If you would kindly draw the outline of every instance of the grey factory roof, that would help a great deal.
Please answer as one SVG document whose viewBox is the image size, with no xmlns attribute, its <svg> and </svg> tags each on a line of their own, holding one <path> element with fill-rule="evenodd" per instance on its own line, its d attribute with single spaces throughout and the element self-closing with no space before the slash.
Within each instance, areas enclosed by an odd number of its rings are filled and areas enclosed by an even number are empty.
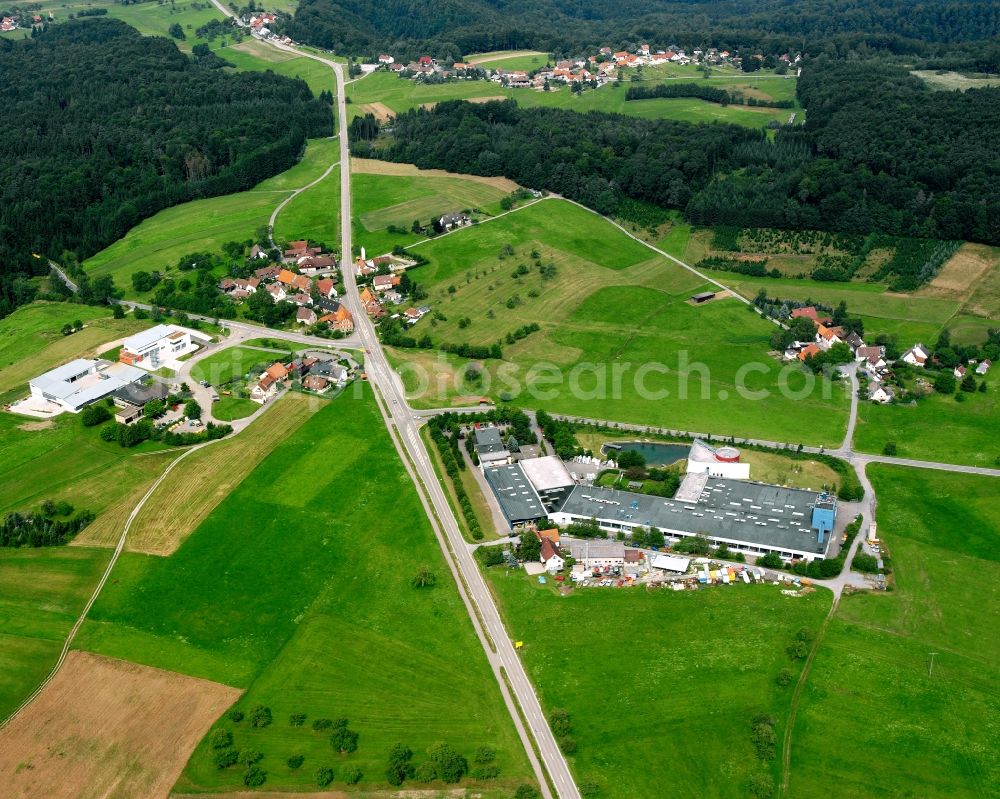
<svg viewBox="0 0 1000 799">
<path fill-rule="evenodd" d="M 512 464 L 493 467 L 487 467 L 484 471 L 484 476 L 498 499 L 501 509 L 508 520 L 513 523 L 542 518 L 547 515 L 537 494 L 518 464 Z"/>
<path fill-rule="evenodd" d="M 474 430 L 474 437 L 476 449 L 481 453 L 487 452 L 500 452 L 506 449 L 503 443 L 497 428 L 490 427 L 478 428 Z"/>
<path fill-rule="evenodd" d="M 812 507 L 819 499 L 818 493 L 738 480 L 708 478 L 698 500 L 692 502 L 589 486 L 579 486 L 573 489 L 558 512 L 630 525 L 652 526 L 690 535 L 702 533 L 709 537 L 749 543 L 763 547 L 821 554 L 824 550 L 811 526 Z"/>
</svg>

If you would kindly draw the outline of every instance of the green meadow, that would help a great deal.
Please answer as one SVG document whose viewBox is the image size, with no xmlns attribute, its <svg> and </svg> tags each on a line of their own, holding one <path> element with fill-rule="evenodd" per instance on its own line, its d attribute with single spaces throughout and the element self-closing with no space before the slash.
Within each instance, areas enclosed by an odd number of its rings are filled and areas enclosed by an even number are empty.
<svg viewBox="0 0 1000 799">
<path fill-rule="evenodd" d="M 767 356 L 772 326 L 732 298 L 695 307 L 688 302 L 690 295 L 708 288 L 703 281 L 630 238 L 601 217 L 562 200 L 547 200 L 415 247 L 430 263 L 413 270 L 412 277 L 429 291 L 429 304 L 438 313 L 413 327 L 413 336 L 429 334 L 436 343 L 492 344 L 531 321 L 542 328 L 514 344 L 504 343 L 504 363 L 490 366 L 489 381 L 476 392 L 565 413 L 723 435 L 751 435 L 785 441 L 831 445 L 842 437 L 847 401 L 844 389 L 824 381 L 813 382 L 798 367 L 785 365 Z M 446 400 L 432 393 L 414 399 L 434 407 Z M 555 266 L 554 276 L 544 275 L 538 265 Z M 741 396 L 739 386 L 754 396 Z"/>
<path fill-rule="evenodd" d="M 478 209 L 492 216 L 500 212 L 499 202 L 505 194 L 501 189 L 479 182 L 458 177 L 429 176 L 401 176 L 352 173 L 352 207 L 355 217 L 354 242 L 365 247 L 372 255 L 390 251 L 397 244 L 406 246 L 422 239 L 423 235 L 411 233 L 411 226 L 415 220 L 426 226 L 434 218 L 449 212 Z M 390 233 L 387 229 L 390 225 L 404 229 L 402 233 Z"/>
<path fill-rule="evenodd" d="M 258 229 L 267 225 L 270 214 L 296 188 L 306 185 L 320 176 L 337 156 L 336 141 L 331 139 L 319 139 L 308 143 L 302 160 L 284 173 L 264 181 L 250 191 L 188 202 L 166 209 L 143 221 L 120 239 L 85 262 L 83 267 L 90 276 L 111 275 L 118 287 L 130 298 L 146 298 L 132 290 L 131 275 L 138 271 L 157 271 L 174 270 L 179 259 L 189 253 L 200 251 L 219 252 L 225 242 L 252 239 Z"/>
<path fill-rule="evenodd" d="M 326 243 L 330 249 L 339 249 L 340 191 L 340 168 L 336 167 L 316 185 L 298 195 L 283 208 L 275 220 L 274 235 L 276 240 L 285 241 L 304 239 Z"/>
<path fill-rule="evenodd" d="M 1000 513 L 997 506 L 997 479 L 873 464 L 867 468 L 879 499 L 877 518 L 879 535 L 891 554 L 895 590 L 887 593 L 866 593 L 843 598 L 817 656 L 803 694 L 792 746 L 790 797 L 826 797 L 835 785 L 837 794 L 855 797 L 923 797 L 927 799 L 996 796 L 1000 780 L 1000 732 L 995 721 L 1000 713 L 1000 644 L 994 625 L 1000 611 Z"/>
<path fill-rule="evenodd" d="M 220 400 L 214 402 L 212 406 L 212 416 L 216 419 L 222 421 L 231 421 L 244 418 L 251 415 L 260 409 L 260 405 L 250 400 L 237 397 L 221 397 Z"/>
<path fill-rule="evenodd" d="M 723 106 L 695 98 L 660 98 L 626 102 L 625 93 L 630 81 L 620 85 L 612 83 L 597 89 L 574 94 L 568 87 L 554 84 L 549 92 L 532 89 L 510 89 L 489 81 L 459 81 L 440 84 L 426 84 L 402 78 L 387 72 L 377 72 L 347 86 L 347 95 L 352 101 L 351 116 L 364 113 L 361 106 L 368 103 L 381 103 L 398 113 L 425 105 L 456 99 L 495 98 L 515 99 L 521 107 L 553 107 L 583 112 L 596 111 L 624 114 L 645 119 L 664 118 L 698 123 L 725 122 L 759 128 L 773 119 L 784 124 L 794 110 L 798 121 L 803 121 L 802 109 L 753 108 L 739 105 Z M 707 80 L 710 85 L 776 100 L 794 99 L 796 80 L 769 74 L 751 78 L 728 70 Z M 665 68 L 646 68 L 641 85 L 651 85 L 678 78 L 693 82 L 706 82 L 695 69 Z"/>
<path fill-rule="evenodd" d="M 280 352 L 269 353 L 254 348 L 238 347 L 230 347 L 213 354 L 197 362 L 191 369 L 191 377 L 198 381 L 206 381 L 215 386 L 221 385 L 245 377 L 252 367 L 269 366 L 281 357 Z"/>
<path fill-rule="evenodd" d="M 529 779 L 526 758 L 417 497 L 365 386 L 362 398 L 348 393 L 328 402 L 270 454 L 168 559 L 125 553 L 76 641 L 80 648 L 238 686 L 247 691 L 237 705 L 245 711 L 260 703 L 272 709 L 273 724 L 257 730 L 223 717 L 215 726 L 233 732 L 236 748 L 260 750 L 269 790 L 313 789 L 316 768 L 333 767 L 339 788 L 349 766 L 363 771 L 362 789 L 385 789 L 384 770 L 389 749 L 399 741 L 412 748 L 417 763 L 432 743 L 446 740 L 470 758 L 481 744 L 496 748 L 500 778 L 482 786 L 513 786 Z M 242 789 L 242 770 L 215 768 L 207 738 L 192 755 L 176 789 L 199 792 Z M 327 733 L 312 730 L 313 720 L 342 718 L 359 734 L 358 751 L 344 758 L 333 753 Z M 410 580 L 423 565 L 439 578 L 432 588 L 414 589 Z M 296 753 L 306 758 L 301 769 L 289 770 L 285 760 Z M 289 724 L 295 713 L 306 714 L 304 726 Z"/>
<path fill-rule="evenodd" d="M 43 548 L 0 549 L 0 720 L 5 719 L 38 685 L 54 664 L 66 637 L 110 558 L 110 550 L 75 547 L 47 547 Z"/>
<path fill-rule="evenodd" d="M 778 687 L 775 677 L 785 667 L 797 675 L 799 664 L 785 653 L 800 629 L 816 630 L 832 602 L 825 590 L 799 598 L 785 597 L 774 586 L 720 586 L 696 592 L 634 589 L 578 588 L 566 597 L 519 572 L 494 567 L 488 573 L 510 632 L 525 644 L 521 654 L 546 713 L 558 708 L 569 710 L 577 750 L 567 757 L 579 785 L 596 782 L 601 798 L 675 796 L 747 797 L 750 778 L 760 774 L 778 778 L 776 763 L 757 760 L 751 738 L 752 717 L 760 713 L 774 716 L 779 741 L 791 699 L 791 687 Z"/>
<path fill-rule="evenodd" d="M 995 371 L 986 377 L 987 392 L 959 393 L 966 400 L 958 403 L 955 396 L 932 394 L 922 399 L 914 405 L 900 404 L 881 405 L 864 402 L 860 404 L 854 443 L 857 450 L 879 454 L 887 442 L 895 443 L 899 457 L 993 468 L 1000 462 L 1000 390 Z"/>
</svg>

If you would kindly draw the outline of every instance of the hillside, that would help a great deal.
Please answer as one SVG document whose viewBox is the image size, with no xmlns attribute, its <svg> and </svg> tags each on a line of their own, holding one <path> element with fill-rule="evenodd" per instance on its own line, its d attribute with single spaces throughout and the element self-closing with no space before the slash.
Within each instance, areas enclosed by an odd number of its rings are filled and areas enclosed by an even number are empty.
<svg viewBox="0 0 1000 799">
<path fill-rule="evenodd" d="M 454 0 L 433 4 L 404 0 L 301 0 L 289 32 L 293 38 L 327 48 L 357 52 L 422 42 L 441 56 L 492 50 L 528 48 L 568 52 L 583 44 L 624 44 L 670 36 L 666 44 L 801 48 L 804 42 L 819 40 L 865 41 L 870 47 L 900 51 L 920 49 L 919 43 L 986 40 L 998 34 L 1000 19 L 995 4 L 985 0 L 964 0 L 958 3 L 935 0 L 915 6 L 903 0 L 869 0 L 860 3 L 843 0 L 808 0 L 796 4 L 781 0 L 729 0 L 715 1 L 632 0 L 611 4 L 588 0 L 572 4 L 518 0 Z"/>
<path fill-rule="evenodd" d="M 32 298 L 34 289 L 21 278 L 48 271 L 45 263 L 31 253 L 57 258 L 64 249 L 85 257 L 110 244 L 138 222 L 161 209 L 190 199 L 237 192 L 289 167 L 298 159 L 307 137 L 329 135 L 332 120 L 328 105 L 314 99 L 306 83 L 269 73 L 225 74 L 212 59 L 191 60 L 168 39 L 142 36 L 119 20 L 100 19 L 59 24 L 33 39 L 0 44 L 0 187 L 0 317 Z"/>
</svg>

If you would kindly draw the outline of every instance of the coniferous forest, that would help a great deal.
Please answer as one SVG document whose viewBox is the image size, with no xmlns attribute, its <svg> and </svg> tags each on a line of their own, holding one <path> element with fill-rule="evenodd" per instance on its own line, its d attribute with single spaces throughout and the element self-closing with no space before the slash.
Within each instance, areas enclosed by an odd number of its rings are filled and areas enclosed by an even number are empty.
<svg viewBox="0 0 1000 799">
<path fill-rule="evenodd" d="M 810 64 L 798 84 L 799 101 L 809 110 L 805 127 L 783 127 L 772 141 L 764 132 L 723 124 L 700 125 L 666 120 L 638 120 L 611 114 L 518 108 L 515 102 L 476 104 L 456 102 L 439 104 L 433 111 L 419 109 L 397 116 L 390 142 L 376 153 L 389 160 L 412 162 L 422 167 L 509 177 L 527 186 L 557 192 L 606 214 L 624 214 L 629 199 L 684 211 L 697 224 L 822 230 L 1000 243 L 1000 89 L 948 92 L 933 91 L 902 68 L 819 58 Z"/>
<path fill-rule="evenodd" d="M 315 99 L 304 82 L 266 73 L 227 74 L 218 68 L 219 59 L 189 59 L 168 39 L 143 36 L 120 21 L 102 18 L 52 26 L 32 39 L 13 41 L 0 39 L 0 244 L 0 317 L 33 297 L 24 277 L 49 271 L 44 261 L 31 253 L 56 257 L 66 248 L 85 258 L 116 240 L 139 221 L 168 206 L 191 199 L 240 191 L 294 164 L 308 137 L 329 135 L 333 127 L 330 106 Z"/>
</svg>

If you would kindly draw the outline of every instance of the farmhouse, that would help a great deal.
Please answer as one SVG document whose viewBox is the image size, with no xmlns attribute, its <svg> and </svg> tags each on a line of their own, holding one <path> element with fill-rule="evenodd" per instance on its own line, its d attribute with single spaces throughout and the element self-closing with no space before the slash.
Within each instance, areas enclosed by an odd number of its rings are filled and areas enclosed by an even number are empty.
<svg viewBox="0 0 1000 799">
<path fill-rule="evenodd" d="M 501 511 L 512 529 L 546 517 L 546 513 L 541 501 L 528 480 L 519 464 L 506 464 L 485 469 L 484 475 L 487 482 L 498 501 Z"/>
<path fill-rule="evenodd" d="M 299 307 L 296 314 L 296 320 L 298 324 L 307 325 L 314 325 L 317 321 L 317 317 L 315 312 L 310 307 Z"/>
<path fill-rule="evenodd" d="M 549 538 L 541 538 L 540 561 L 548 572 L 553 573 L 561 571 L 564 567 L 565 563 L 564 559 L 560 554 L 557 548 Z"/>
<path fill-rule="evenodd" d="M 336 298 L 338 295 L 336 290 L 334 281 L 329 278 L 324 278 L 316 281 L 316 289 L 320 296 L 329 299 Z"/>
<path fill-rule="evenodd" d="M 66 411 L 77 413 L 85 407 L 127 386 L 140 381 L 146 377 L 146 373 L 140 369 L 127 364 L 87 359 L 77 359 L 29 380 L 30 394 L 34 400 L 54 405 L 53 413 Z"/>
<path fill-rule="evenodd" d="M 892 401 L 894 396 L 890 388 L 883 385 L 877 381 L 873 381 L 869 384 L 868 391 L 869 400 L 881 404 L 886 404 Z"/>
<path fill-rule="evenodd" d="M 985 359 L 979 363 L 975 371 L 979 375 L 986 375 L 989 371 L 992 365 L 990 360 Z"/>
<path fill-rule="evenodd" d="M 924 367 L 929 356 L 929 352 L 924 348 L 922 344 L 918 343 L 902 354 L 901 359 L 905 362 L 914 366 Z"/>
<path fill-rule="evenodd" d="M 437 221 L 437 226 L 439 230 L 447 231 L 470 224 L 470 218 L 464 213 L 451 213 L 441 216 Z"/>
<path fill-rule="evenodd" d="M 484 466 L 510 462 L 510 453 L 502 441 L 498 429 L 494 427 L 481 427 L 474 430 L 474 439 L 475 451 L 479 459 L 480 466 Z"/>
<path fill-rule="evenodd" d="M 749 464 L 740 462 L 741 454 L 739 450 L 730 446 L 714 447 L 700 439 L 694 439 L 688 455 L 687 472 L 731 479 L 745 480 L 749 479 L 750 473 Z"/>
<path fill-rule="evenodd" d="M 801 349 L 798 354 L 798 359 L 804 362 L 808 358 L 812 357 L 818 354 L 822 351 L 816 344 L 810 343 Z"/>
<path fill-rule="evenodd" d="M 298 259 L 297 263 L 297 267 L 302 275 L 311 276 L 322 274 L 328 274 L 336 269 L 337 263 L 334 257 L 327 255 L 310 255 Z"/>
<path fill-rule="evenodd" d="M 398 285 L 401 281 L 400 277 L 393 275 L 378 275 L 373 278 L 372 286 L 376 292 L 383 292 L 389 290 Z"/>
<path fill-rule="evenodd" d="M 161 324 L 124 339 L 118 358 L 122 363 L 154 371 L 162 366 L 196 350 L 198 346 L 193 339 L 195 335 L 191 331 L 174 326 Z M 198 336 L 204 342 L 208 341 L 208 337 Z"/>
<path fill-rule="evenodd" d="M 282 270 L 280 266 L 276 265 L 271 265 L 254 270 L 254 277 L 261 281 L 275 280 Z"/>
<path fill-rule="evenodd" d="M 552 521 L 561 525 L 596 520 L 601 529 L 609 533 L 629 536 L 636 527 L 654 527 L 673 540 L 704 534 L 713 546 L 725 543 L 728 547 L 755 555 L 776 553 L 784 559 L 824 557 L 830 541 L 836 513 L 836 500 L 826 494 L 737 480 L 689 475 L 674 499 L 589 486 L 576 486 L 559 510 L 549 515 Z"/>
</svg>

